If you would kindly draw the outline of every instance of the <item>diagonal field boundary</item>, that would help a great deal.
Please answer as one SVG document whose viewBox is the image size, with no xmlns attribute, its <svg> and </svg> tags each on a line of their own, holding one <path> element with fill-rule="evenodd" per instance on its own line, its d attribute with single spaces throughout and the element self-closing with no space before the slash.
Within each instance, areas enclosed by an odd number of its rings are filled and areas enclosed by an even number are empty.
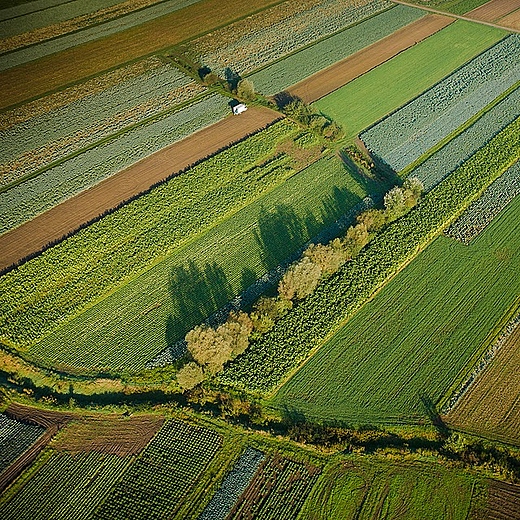
<svg viewBox="0 0 520 520">
<path fill-rule="evenodd" d="M 146 191 L 156 184 L 230 145 L 266 127 L 282 117 L 279 113 L 266 108 L 253 107 L 239 116 L 230 116 L 193 134 L 185 139 L 165 148 L 64 202 L 18 227 L 0 236 L 0 272 L 11 266 L 59 241 L 105 213 L 116 208 L 125 202 Z"/>
<path fill-rule="evenodd" d="M 454 22 L 453 18 L 437 14 L 431 14 L 414 22 L 343 60 L 317 73 L 288 89 L 289 94 L 300 98 L 308 104 L 321 98 L 381 64 L 430 36 Z"/>
</svg>

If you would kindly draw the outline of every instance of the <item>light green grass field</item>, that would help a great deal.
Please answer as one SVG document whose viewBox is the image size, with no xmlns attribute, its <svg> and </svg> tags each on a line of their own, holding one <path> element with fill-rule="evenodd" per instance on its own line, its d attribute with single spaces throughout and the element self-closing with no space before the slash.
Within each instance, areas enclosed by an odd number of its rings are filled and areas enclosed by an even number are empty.
<svg viewBox="0 0 520 520">
<path fill-rule="evenodd" d="M 414 3 L 420 6 L 421 5 L 461 15 L 488 2 L 490 0 L 411 0 L 411 3 Z"/>
<path fill-rule="evenodd" d="M 148 271 L 29 349 L 30 354 L 43 364 L 65 365 L 75 368 L 139 369 L 163 349 L 182 338 L 189 329 L 198 324 L 265 273 L 283 261 L 308 240 L 349 210 L 367 194 L 380 190 L 374 183 L 363 184 L 362 180 L 353 176 L 336 156 L 331 155 L 318 161 L 185 246 L 181 248 Z"/>
<path fill-rule="evenodd" d="M 387 114 L 430 87 L 467 61 L 486 49 L 506 35 L 505 31 L 465 21 L 457 21 L 444 29 L 325 97 L 315 103 L 316 108 L 343 126 L 348 136 L 352 137 Z"/>
<path fill-rule="evenodd" d="M 455 470 L 451 470 L 438 465 L 415 462 L 393 463 L 366 459 L 362 462 L 339 461 L 329 466 L 314 488 L 299 516 L 298 520 L 339 520 L 350 519 L 367 520 L 387 518 L 396 518 L 409 520 L 466 519 L 470 508 L 472 493 L 472 483 L 470 478 Z"/>
<path fill-rule="evenodd" d="M 273 400 L 275 405 L 288 408 L 310 417 L 356 424 L 367 423 L 419 421 L 426 416 L 429 402 L 438 403 L 453 383 L 467 372 L 469 361 L 474 362 L 497 324 L 514 303 L 520 292 L 520 236 L 518 229 L 520 218 L 520 198 L 517 198 L 469 247 L 444 236 L 439 237 L 333 336 L 320 349 L 280 390 Z"/>
</svg>

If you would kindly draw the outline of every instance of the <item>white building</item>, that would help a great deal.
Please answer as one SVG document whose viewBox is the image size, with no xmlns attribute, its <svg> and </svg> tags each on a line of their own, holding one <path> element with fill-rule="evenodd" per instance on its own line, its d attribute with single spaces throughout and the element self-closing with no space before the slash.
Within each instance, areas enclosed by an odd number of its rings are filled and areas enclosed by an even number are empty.
<svg viewBox="0 0 520 520">
<path fill-rule="evenodd" d="M 238 103 L 240 104 L 235 105 L 232 109 L 234 115 L 238 115 L 247 110 L 247 106 L 243 103 Z"/>
</svg>

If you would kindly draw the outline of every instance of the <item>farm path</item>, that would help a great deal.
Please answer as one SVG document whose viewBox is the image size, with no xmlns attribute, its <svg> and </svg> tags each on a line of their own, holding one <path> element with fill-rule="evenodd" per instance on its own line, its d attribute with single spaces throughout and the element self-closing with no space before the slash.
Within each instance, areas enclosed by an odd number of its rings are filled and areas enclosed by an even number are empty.
<svg viewBox="0 0 520 520">
<path fill-rule="evenodd" d="M 391 0 L 395 3 L 417 8 L 437 14 L 468 21 L 475 22 L 501 29 L 514 32 L 520 32 L 519 21 L 520 15 L 516 12 L 520 7 L 520 0 L 492 0 L 478 8 L 468 12 L 463 15 L 459 15 L 420 5 L 400 0 Z"/>
<path fill-rule="evenodd" d="M 307 103 L 313 102 L 321 98 L 381 64 L 454 22 L 453 18 L 436 14 L 432 14 L 418 20 L 383 39 L 337 63 L 313 75 L 288 89 L 289 93 L 299 97 Z"/>
<path fill-rule="evenodd" d="M 267 108 L 253 107 L 238 117 L 230 116 L 146 158 L 100 183 L 16 228 L 0 236 L 0 271 L 43 249 L 50 243 L 58 241 L 100 215 L 116 207 L 148 189 L 155 184 L 248 135 L 256 132 L 280 118 L 280 114 Z"/>
</svg>

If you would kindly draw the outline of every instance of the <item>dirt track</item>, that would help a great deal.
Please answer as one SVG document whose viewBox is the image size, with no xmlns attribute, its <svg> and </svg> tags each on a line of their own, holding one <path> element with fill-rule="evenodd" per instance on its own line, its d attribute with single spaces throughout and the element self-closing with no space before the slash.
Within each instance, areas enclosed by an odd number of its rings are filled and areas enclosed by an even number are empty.
<svg viewBox="0 0 520 520">
<path fill-rule="evenodd" d="M 433 14 L 420 19 L 385 38 L 301 82 L 288 89 L 290 93 L 299 97 L 306 102 L 313 102 L 346 84 L 350 81 L 374 68 L 399 53 L 407 49 L 445 27 L 454 21 L 454 18 Z"/>
<path fill-rule="evenodd" d="M 196 133 L 185 139 L 166 148 L 139 162 L 59 205 L 0 237 L 0 270 L 4 269 L 26 257 L 45 248 L 51 242 L 56 241 L 76 230 L 83 224 L 128 200 L 169 176 L 178 172 L 240 139 L 261 129 L 280 118 L 280 114 L 265 108 L 251 108 L 239 116 L 230 116 L 219 122 Z"/>
</svg>

